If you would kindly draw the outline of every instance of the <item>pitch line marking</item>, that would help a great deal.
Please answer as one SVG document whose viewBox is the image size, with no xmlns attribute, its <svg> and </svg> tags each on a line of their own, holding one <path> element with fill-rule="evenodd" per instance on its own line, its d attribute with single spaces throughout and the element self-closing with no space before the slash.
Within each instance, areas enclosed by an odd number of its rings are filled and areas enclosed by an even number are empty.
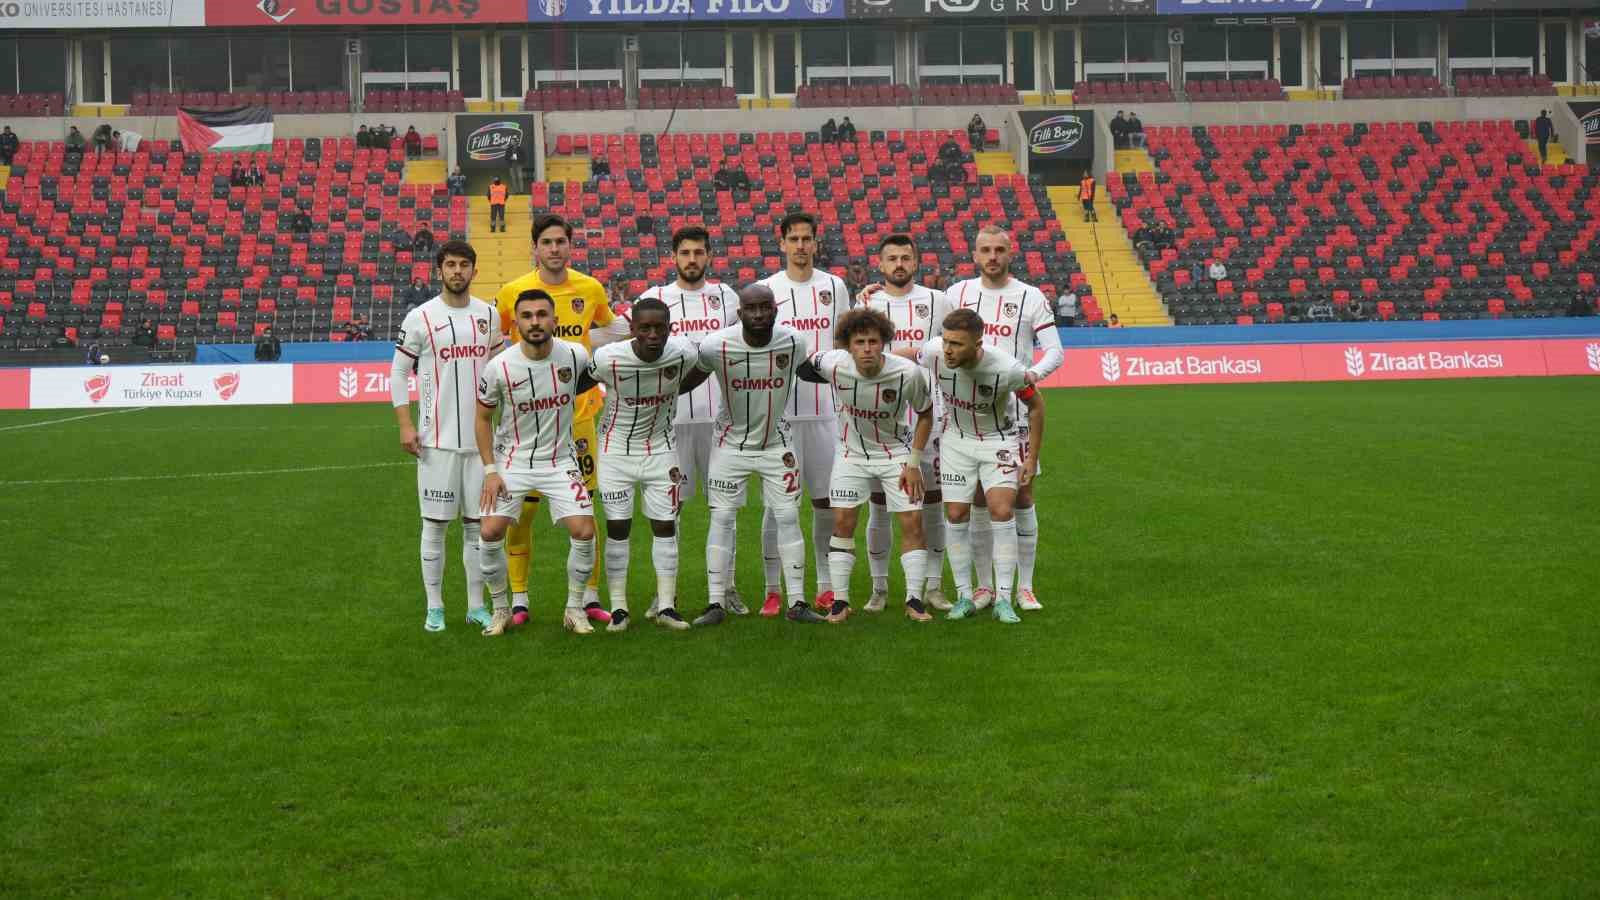
<svg viewBox="0 0 1600 900">
<path fill-rule="evenodd" d="M 95 484 L 128 482 L 245 477 L 337 471 L 363 470 L 416 465 L 414 460 L 397 461 L 351 465 L 294 467 L 260 470 L 245 470 L 221 472 L 183 473 L 156 475 L 136 475 L 83 478 L 0 481 L 0 488 L 68 484 Z"/>
<path fill-rule="evenodd" d="M 0 427 L 0 432 L 27 429 L 112 415 L 145 410 L 149 407 L 130 407 L 87 414 Z"/>
</svg>

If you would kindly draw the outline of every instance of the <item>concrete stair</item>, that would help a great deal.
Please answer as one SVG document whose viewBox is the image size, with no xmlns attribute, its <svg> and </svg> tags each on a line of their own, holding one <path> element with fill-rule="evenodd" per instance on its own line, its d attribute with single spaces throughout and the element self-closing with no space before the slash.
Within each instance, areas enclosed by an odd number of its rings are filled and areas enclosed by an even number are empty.
<svg viewBox="0 0 1600 900">
<path fill-rule="evenodd" d="M 586 155 L 571 155 L 569 156 L 548 156 L 546 162 L 545 179 L 549 182 L 586 182 L 590 177 L 590 157 Z"/>
<path fill-rule="evenodd" d="M 1562 165 L 1570 161 L 1562 146 L 1559 142 L 1553 141 L 1547 145 L 1547 159 L 1544 164 L 1549 165 Z M 1530 139 L 1525 142 L 1529 149 L 1528 159 L 1533 160 L 1538 160 L 1538 145 L 1536 140 Z"/>
<path fill-rule="evenodd" d="M 1115 171 L 1119 173 L 1130 172 L 1155 172 L 1155 166 L 1147 151 L 1143 149 L 1114 150 L 1114 159 Z"/>
<path fill-rule="evenodd" d="M 406 184 L 444 184 L 447 176 L 445 162 L 441 159 L 424 159 L 407 161 L 403 179 Z"/>
<path fill-rule="evenodd" d="M 1131 327 L 1169 326 L 1173 324 L 1120 223 L 1112 218 L 1108 203 L 1098 203 L 1104 217 L 1099 223 L 1085 223 L 1076 185 L 1049 187 L 1049 196 L 1057 218 L 1076 255 L 1104 316 L 1116 314 L 1121 324 Z"/>
<path fill-rule="evenodd" d="M 469 197 L 468 237 L 478 255 L 477 274 L 472 289 L 473 295 L 492 302 L 503 284 L 525 274 L 533 268 L 530 235 L 531 221 L 530 196 L 525 194 L 510 196 L 506 206 L 506 232 L 490 232 L 488 197 L 480 195 Z"/>
<path fill-rule="evenodd" d="M 0 190 L 4 190 L 9 180 L 11 170 L 9 166 L 0 166 Z"/>
<path fill-rule="evenodd" d="M 1017 170 L 1015 160 L 1011 153 L 1004 151 L 980 151 L 975 154 L 975 161 L 978 175 L 985 175 L 1016 174 Z"/>
</svg>

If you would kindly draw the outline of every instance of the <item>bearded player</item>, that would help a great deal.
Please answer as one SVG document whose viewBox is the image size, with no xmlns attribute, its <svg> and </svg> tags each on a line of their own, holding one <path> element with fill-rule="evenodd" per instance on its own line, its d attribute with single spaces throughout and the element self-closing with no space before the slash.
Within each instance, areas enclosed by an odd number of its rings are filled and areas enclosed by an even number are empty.
<svg viewBox="0 0 1600 900">
<path fill-rule="evenodd" d="M 591 353 L 595 346 L 627 337 L 625 324 L 612 314 L 604 288 L 597 280 L 568 266 L 572 248 L 573 227 L 557 214 L 547 213 L 534 217 L 532 231 L 535 270 L 504 285 L 497 296 L 502 328 L 509 340 L 517 340 L 517 330 L 513 327 L 515 303 L 524 291 L 537 289 L 546 292 L 555 303 L 554 337 L 579 343 Z M 532 494 L 508 537 L 509 572 L 514 619 L 526 622 L 528 581 L 531 549 L 531 526 L 538 494 Z M 598 490 L 594 419 L 603 404 L 603 393 L 597 389 L 584 392 L 579 398 L 572 425 L 574 455 L 585 485 L 591 494 Z M 590 573 L 583 607 L 593 621 L 610 622 L 598 596 L 599 567 L 593 567 Z"/>
<path fill-rule="evenodd" d="M 673 259 L 677 277 L 673 282 L 648 288 L 639 298 L 661 300 L 668 308 L 673 336 L 684 338 L 697 347 L 707 336 L 737 322 L 738 294 L 726 284 L 709 282 L 706 277 L 710 258 L 710 236 L 704 227 L 694 224 L 678 228 L 672 236 Z M 688 500 L 698 488 L 703 489 L 714 439 L 713 423 L 720 408 L 720 386 L 711 378 L 691 392 L 679 398 L 674 423 L 676 449 L 684 478 L 682 500 Z M 732 614 L 745 615 L 749 612 L 738 592 L 733 578 L 728 579 L 725 607 Z M 732 571 L 737 571 L 737 532 L 730 546 Z"/>
<path fill-rule="evenodd" d="M 974 260 L 980 276 L 953 284 L 945 296 L 951 309 L 972 309 L 984 321 L 983 345 L 1001 350 L 1026 366 L 1030 385 L 1039 382 L 1060 367 L 1065 357 L 1050 305 L 1039 289 L 1010 276 L 1014 245 L 1007 230 L 991 224 L 980 228 L 974 244 Z M 1015 497 L 1015 516 L 1018 550 L 1018 605 L 1026 611 L 1042 608 L 1034 592 L 1034 573 L 1038 541 L 1038 522 L 1030 479 L 1020 484 Z M 974 558 L 978 574 L 978 587 L 973 599 L 980 610 L 993 598 L 993 551 L 987 541 L 992 514 L 984 505 L 985 491 L 976 492 L 972 513 Z M 1012 399 L 1010 412 L 1020 428 L 1018 442 L 1023 449 L 1030 447 L 1028 428 L 1018 401 Z M 1037 459 L 1023 460 L 1024 466 L 1036 469 Z M 1044 352 L 1037 362 L 1033 362 L 1036 349 Z"/>
<path fill-rule="evenodd" d="M 889 318 L 895 330 L 889 351 L 918 350 L 939 331 L 936 325 L 947 310 L 945 293 L 916 283 L 915 279 L 919 266 L 916 244 L 908 234 L 892 234 L 884 238 L 879 247 L 879 270 L 885 282 L 867 286 L 858 300 Z M 928 606 L 945 612 L 951 608 L 942 591 L 945 542 L 945 525 L 939 474 L 939 432 L 935 428 L 926 452 L 921 457 L 925 494 L 922 499 L 923 533 L 926 549 L 925 583 L 921 596 Z M 874 492 L 870 498 L 867 543 L 874 591 L 865 609 L 880 609 L 887 597 L 891 540 L 890 515 L 884 493 Z M 934 422 L 940 421 L 942 411 L 938 393 L 934 391 Z M 914 415 L 906 421 L 907 427 L 914 426 Z"/>
<path fill-rule="evenodd" d="M 841 277 L 813 266 L 821 238 L 816 217 L 801 211 L 784 216 L 777 229 L 786 264 L 785 269 L 757 283 L 771 289 L 777 304 L 776 324 L 800 333 L 813 348 L 832 347 L 834 323 L 851 302 L 847 286 Z M 796 385 L 785 408 L 807 495 L 811 498 L 813 547 L 817 574 L 816 605 L 820 611 L 832 607 L 826 540 L 833 530 L 834 518 L 829 499 L 837 419 L 831 392 L 821 385 Z M 763 550 L 767 595 L 761 615 L 778 615 L 779 536 L 771 509 L 763 518 Z"/>
<path fill-rule="evenodd" d="M 442 591 L 446 530 L 459 513 L 462 520 L 462 558 L 467 584 L 467 621 L 485 628 L 491 620 L 484 606 L 479 554 L 480 526 L 477 504 L 483 481 L 473 430 L 475 405 L 472 400 L 483 365 L 502 345 L 493 307 L 468 293 L 475 273 L 476 253 L 467 242 L 453 240 L 441 245 L 436 254 L 436 269 L 443 289 L 439 295 L 408 312 L 401 326 L 391 368 L 390 385 L 402 449 L 417 458 L 417 486 L 422 518 L 421 569 L 427 604 L 424 629 L 433 633 L 446 629 Z M 420 427 L 413 425 L 407 382 L 414 367 L 417 375 Z"/>
</svg>

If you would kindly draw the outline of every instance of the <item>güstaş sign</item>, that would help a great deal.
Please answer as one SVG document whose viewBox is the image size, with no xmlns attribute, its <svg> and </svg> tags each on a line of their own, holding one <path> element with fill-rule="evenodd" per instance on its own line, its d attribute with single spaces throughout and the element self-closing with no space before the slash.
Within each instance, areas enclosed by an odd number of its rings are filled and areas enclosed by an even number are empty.
<svg viewBox="0 0 1600 900">
<path fill-rule="evenodd" d="M 576 21 L 641 21 L 841 19 L 844 12 L 844 0 L 530 0 L 530 17 Z"/>
<path fill-rule="evenodd" d="M 526 0 L 253 0 L 204 0 L 205 24 L 209 26 L 368 24 L 459 24 L 483 22 L 522 22 L 527 20 L 528 10 Z"/>
</svg>

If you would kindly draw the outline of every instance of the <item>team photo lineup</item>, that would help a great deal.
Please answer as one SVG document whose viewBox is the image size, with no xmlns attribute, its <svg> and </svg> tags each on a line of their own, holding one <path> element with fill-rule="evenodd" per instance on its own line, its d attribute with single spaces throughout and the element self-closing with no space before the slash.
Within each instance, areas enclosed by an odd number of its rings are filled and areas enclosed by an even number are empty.
<svg viewBox="0 0 1600 900">
<path fill-rule="evenodd" d="M 624 631 L 632 621 L 628 584 L 635 499 L 649 523 L 655 586 L 644 617 L 669 630 L 709 627 L 750 612 L 736 581 L 737 518 L 753 482 L 761 493 L 764 585 L 759 614 L 800 623 L 844 623 L 854 611 L 849 590 L 863 505 L 872 589 L 861 610 L 882 613 L 889 602 L 891 552 L 898 529 L 904 615 L 915 622 L 969 619 L 986 610 L 1000 623 L 1020 623 L 1019 612 L 1043 609 L 1033 583 L 1040 525 L 1031 490 L 1045 433 L 1045 404 L 1036 384 L 1061 365 L 1064 354 L 1046 296 L 1011 275 L 1012 237 L 997 225 L 982 226 L 973 244 L 977 275 L 940 292 L 917 283 L 917 249 L 910 235 L 889 234 L 877 248 L 881 280 L 852 295 L 843 278 L 815 266 L 820 237 L 817 217 L 798 211 L 776 226 L 785 269 L 738 288 L 707 279 L 713 239 L 703 226 L 684 225 L 671 236 L 676 280 L 644 290 L 625 315 L 614 314 L 599 281 L 568 266 L 575 230 L 557 214 L 536 215 L 531 230 L 535 270 L 503 286 L 492 305 L 470 293 L 478 257 L 468 242 L 448 240 L 434 254 L 441 293 L 408 313 L 397 336 L 390 381 L 401 446 L 416 459 L 426 631 L 445 630 L 446 531 L 460 518 L 467 623 L 497 637 L 532 621 L 531 548 L 540 505 L 568 539 L 563 627 L 576 635 Z M 701 495 L 709 509 L 706 604 L 692 619 L 679 610 L 679 512 Z M 799 516 L 809 499 L 815 592 L 808 594 L 806 540 Z M 418 399 L 414 420 L 407 385 L 412 376 Z M 943 590 L 947 563 L 955 591 Z"/>
</svg>

